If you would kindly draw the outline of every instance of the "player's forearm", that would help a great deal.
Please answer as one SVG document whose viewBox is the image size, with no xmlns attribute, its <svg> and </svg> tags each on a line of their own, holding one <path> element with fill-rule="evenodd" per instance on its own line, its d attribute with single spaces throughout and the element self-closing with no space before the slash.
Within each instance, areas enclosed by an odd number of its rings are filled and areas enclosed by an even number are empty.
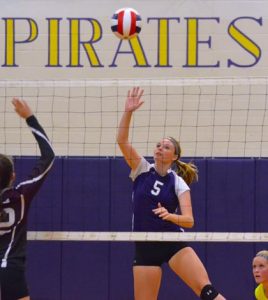
<svg viewBox="0 0 268 300">
<path fill-rule="evenodd" d="M 193 217 L 189 216 L 174 214 L 169 214 L 167 220 L 179 226 L 186 228 L 192 228 L 194 225 L 194 221 Z"/>
<path fill-rule="evenodd" d="M 39 123 L 37 119 L 34 115 L 32 115 L 25 120 L 27 124 L 30 128 L 38 144 L 41 153 L 40 162 L 42 162 L 43 169 L 46 169 L 51 163 L 54 159 L 55 155 L 49 140 L 43 128 Z"/>
<path fill-rule="evenodd" d="M 118 144 L 120 144 L 124 143 L 128 141 L 129 132 L 129 128 L 132 115 L 132 112 L 124 112 L 121 119 L 118 129 L 117 136 L 117 140 Z"/>
</svg>

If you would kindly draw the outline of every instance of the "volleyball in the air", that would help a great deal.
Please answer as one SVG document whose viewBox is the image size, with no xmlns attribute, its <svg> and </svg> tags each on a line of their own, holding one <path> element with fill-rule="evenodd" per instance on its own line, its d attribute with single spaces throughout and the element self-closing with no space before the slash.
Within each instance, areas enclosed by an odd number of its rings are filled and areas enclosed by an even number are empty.
<svg viewBox="0 0 268 300">
<path fill-rule="evenodd" d="M 113 33 L 118 37 L 121 39 L 130 39 L 136 36 L 141 30 L 141 18 L 138 12 L 132 8 L 121 8 L 114 13 L 112 17 L 112 24 L 111 28 Z"/>
</svg>

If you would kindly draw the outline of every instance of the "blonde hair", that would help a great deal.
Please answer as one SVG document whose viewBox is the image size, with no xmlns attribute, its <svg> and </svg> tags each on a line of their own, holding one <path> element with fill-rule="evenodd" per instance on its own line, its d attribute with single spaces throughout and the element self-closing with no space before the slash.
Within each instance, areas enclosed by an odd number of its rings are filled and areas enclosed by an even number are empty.
<svg viewBox="0 0 268 300">
<path fill-rule="evenodd" d="M 174 146 L 175 150 L 175 154 L 177 155 L 177 159 L 174 162 L 175 167 L 176 165 L 176 173 L 185 180 L 185 182 L 189 185 L 193 182 L 198 180 L 198 170 L 195 164 L 191 163 L 192 162 L 186 163 L 180 161 L 181 153 L 181 149 L 180 144 L 177 140 L 172 137 L 168 137 L 167 139 L 171 141 Z"/>
<path fill-rule="evenodd" d="M 196 166 L 192 163 L 191 162 L 187 163 L 185 163 L 179 160 L 177 160 L 173 163 L 175 164 L 177 169 L 176 172 L 179 176 L 183 178 L 188 185 L 189 185 L 193 182 L 198 180 L 198 170 Z"/>
<path fill-rule="evenodd" d="M 266 259 L 268 262 L 268 250 L 263 250 L 259 251 L 256 255 L 256 257 L 262 257 Z"/>
</svg>

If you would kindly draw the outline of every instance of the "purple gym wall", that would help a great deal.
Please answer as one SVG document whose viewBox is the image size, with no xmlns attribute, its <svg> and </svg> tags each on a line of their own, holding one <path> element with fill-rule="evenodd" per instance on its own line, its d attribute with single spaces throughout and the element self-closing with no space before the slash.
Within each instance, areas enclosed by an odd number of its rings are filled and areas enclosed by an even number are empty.
<svg viewBox="0 0 268 300">
<path fill-rule="evenodd" d="M 53 168 L 31 208 L 28 230 L 96 231 L 131 231 L 131 191 L 132 183 L 128 176 L 129 170 L 125 162 L 120 158 L 57 158 Z M 28 281 L 33 300 L 133 300 L 132 264 L 133 250 L 133 242 L 76 242 L 28 241 Z M 194 159 L 199 168 L 199 182 L 192 185 L 192 198 L 195 220 L 193 231 L 224 231 L 242 232 L 267 231 L 268 191 L 268 159 L 224 159 Z M 201 243 L 195 242 L 190 245 L 195 249 L 207 268 L 211 281 L 229 300 L 252 300 L 255 286 L 251 272 L 251 261 L 256 251 L 268 246 L 262 243 Z M 198 299 L 190 289 L 165 266 L 159 300 L 179 299 L 188 300 Z M 19 179 L 26 175 L 33 162 L 31 158 L 15 159 Z"/>
</svg>

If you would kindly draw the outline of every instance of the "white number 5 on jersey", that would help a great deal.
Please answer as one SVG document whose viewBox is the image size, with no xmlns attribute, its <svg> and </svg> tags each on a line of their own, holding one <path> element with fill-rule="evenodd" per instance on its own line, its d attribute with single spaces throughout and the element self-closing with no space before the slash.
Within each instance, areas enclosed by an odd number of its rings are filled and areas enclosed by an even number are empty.
<svg viewBox="0 0 268 300">
<path fill-rule="evenodd" d="M 154 184 L 152 191 L 151 189 L 151 194 L 155 195 L 155 196 L 159 195 L 160 191 L 161 191 L 160 186 L 161 186 L 165 185 L 161 182 L 157 180 L 156 180 Z"/>
</svg>

